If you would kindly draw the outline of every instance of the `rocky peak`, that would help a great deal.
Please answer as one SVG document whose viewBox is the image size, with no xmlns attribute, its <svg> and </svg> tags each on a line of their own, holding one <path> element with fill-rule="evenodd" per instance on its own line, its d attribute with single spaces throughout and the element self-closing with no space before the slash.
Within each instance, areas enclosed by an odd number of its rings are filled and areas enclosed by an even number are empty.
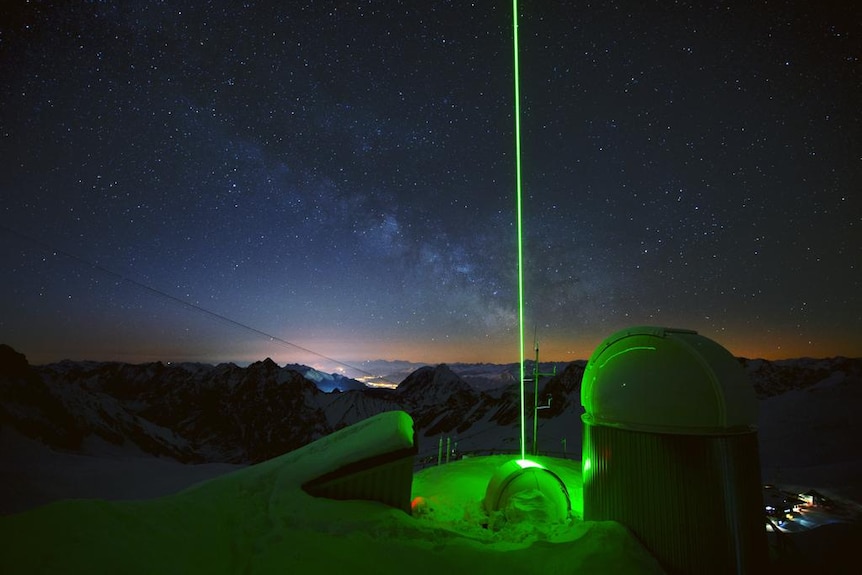
<svg viewBox="0 0 862 575">
<path fill-rule="evenodd" d="M 396 393 L 401 397 L 409 401 L 421 401 L 425 403 L 432 403 L 446 400 L 450 396 L 458 392 L 471 394 L 475 393 L 470 386 L 445 364 L 440 364 L 434 367 L 428 366 L 417 369 L 396 387 Z"/>
<path fill-rule="evenodd" d="M 27 379 L 32 377 L 32 370 L 27 360 L 25 355 L 16 351 L 11 347 L 5 344 L 0 344 L 0 377 L 4 376 L 13 379 Z"/>
</svg>

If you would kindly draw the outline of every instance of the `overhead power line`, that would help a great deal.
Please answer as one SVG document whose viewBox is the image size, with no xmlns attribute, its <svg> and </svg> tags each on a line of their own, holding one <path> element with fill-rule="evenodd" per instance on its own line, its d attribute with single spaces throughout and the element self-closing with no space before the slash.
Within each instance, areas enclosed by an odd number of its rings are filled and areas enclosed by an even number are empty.
<svg viewBox="0 0 862 575">
<path fill-rule="evenodd" d="M 0 224 L 0 227 L 9 233 L 39 246 L 56 254 L 63 256 L 122 282 L 132 285 L 158 297 L 177 303 L 188 309 L 205 314 L 213 318 L 233 326 L 267 338 L 272 341 L 309 354 L 355 371 L 376 380 L 396 385 L 383 377 L 373 374 L 355 366 L 310 349 L 208 309 L 204 307 L 175 296 L 124 275 L 76 254 L 63 250 L 58 249 L 46 242 L 29 235 Z"/>
</svg>

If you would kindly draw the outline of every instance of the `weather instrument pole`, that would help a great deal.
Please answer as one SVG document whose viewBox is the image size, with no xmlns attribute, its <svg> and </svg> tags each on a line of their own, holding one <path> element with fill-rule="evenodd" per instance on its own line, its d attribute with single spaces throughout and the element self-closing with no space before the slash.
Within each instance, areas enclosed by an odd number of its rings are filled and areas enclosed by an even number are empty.
<svg viewBox="0 0 862 575">
<path fill-rule="evenodd" d="M 521 157 L 520 109 L 519 64 L 518 15 L 518 0 L 513 0 L 513 54 L 514 100 L 515 142 L 516 177 L 517 221 L 518 267 L 519 354 L 520 360 L 520 453 L 521 459 L 526 459 L 525 432 L 526 423 L 525 408 L 525 367 L 524 344 L 524 299 L 523 276 L 523 245 L 522 222 L 522 180 Z"/>
<path fill-rule="evenodd" d="M 538 393 L 539 389 L 538 384 L 540 377 L 551 376 L 556 376 L 556 365 L 554 365 L 554 369 L 552 373 L 540 372 L 539 355 L 539 345 L 537 335 L 534 336 L 535 359 L 533 369 L 533 380 L 534 386 L 533 423 L 532 444 L 531 455 L 538 455 L 538 444 L 537 440 L 538 428 L 538 413 L 540 409 L 545 409 L 550 407 L 550 398 L 547 406 L 539 406 L 538 401 Z"/>
<path fill-rule="evenodd" d="M 535 456 L 538 450 L 537 434 L 538 432 L 538 393 L 539 389 L 538 384 L 540 372 L 539 371 L 539 349 L 538 340 L 534 335 L 535 359 L 533 369 L 533 373 L 534 393 L 533 397 L 534 401 L 533 412 L 533 422 L 532 445 L 531 454 Z"/>
</svg>

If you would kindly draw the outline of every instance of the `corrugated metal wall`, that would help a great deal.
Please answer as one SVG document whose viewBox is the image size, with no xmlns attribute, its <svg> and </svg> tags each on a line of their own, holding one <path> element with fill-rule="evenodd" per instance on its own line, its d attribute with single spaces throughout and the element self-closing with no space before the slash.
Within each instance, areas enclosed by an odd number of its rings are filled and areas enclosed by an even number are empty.
<svg viewBox="0 0 862 575">
<path fill-rule="evenodd" d="M 629 527 L 670 573 L 718 574 L 762 572 L 767 564 L 767 546 L 756 433 L 706 436 L 647 433 L 585 423 L 583 455 L 585 464 L 583 492 L 585 520 L 615 520 Z"/>
<path fill-rule="evenodd" d="M 313 496 L 347 500 L 366 500 L 377 501 L 402 510 L 409 514 L 412 484 L 413 452 L 404 457 L 366 468 L 359 468 L 347 473 L 335 475 L 303 485 L 304 490 Z"/>
</svg>

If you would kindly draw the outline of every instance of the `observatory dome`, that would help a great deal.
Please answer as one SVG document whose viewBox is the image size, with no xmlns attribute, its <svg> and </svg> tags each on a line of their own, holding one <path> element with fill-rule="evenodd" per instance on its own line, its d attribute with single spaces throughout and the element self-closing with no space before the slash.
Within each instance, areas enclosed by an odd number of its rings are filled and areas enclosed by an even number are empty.
<svg viewBox="0 0 862 575">
<path fill-rule="evenodd" d="M 595 350 L 586 366 L 581 388 L 581 402 L 585 409 L 584 423 L 659 433 L 689 434 L 750 432 L 757 423 L 757 402 L 752 385 L 738 361 L 726 348 L 694 331 L 662 327 L 640 326 L 622 330 L 605 339 Z"/>
</svg>

